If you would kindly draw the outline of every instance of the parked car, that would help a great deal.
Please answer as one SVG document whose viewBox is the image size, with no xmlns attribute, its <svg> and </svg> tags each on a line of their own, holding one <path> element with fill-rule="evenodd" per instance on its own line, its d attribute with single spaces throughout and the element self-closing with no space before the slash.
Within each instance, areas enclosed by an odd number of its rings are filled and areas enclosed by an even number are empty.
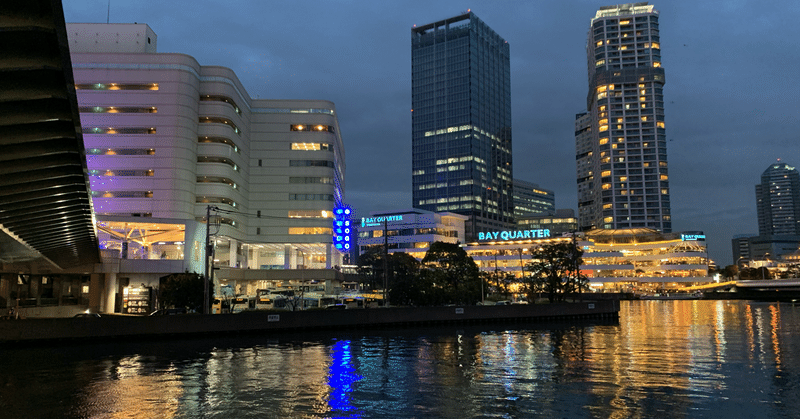
<svg viewBox="0 0 800 419">
<path fill-rule="evenodd" d="M 96 313 L 79 313 L 73 316 L 75 318 L 97 318 L 101 317 L 100 314 Z"/>
<path fill-rule="evenodd" d="M 150 314 L 150 316 L 173 315 L 186 314 L 187 310 L 184 308 L 171 308 L 169 309 L 160 309 L 155 311 Z"/>
</svg>

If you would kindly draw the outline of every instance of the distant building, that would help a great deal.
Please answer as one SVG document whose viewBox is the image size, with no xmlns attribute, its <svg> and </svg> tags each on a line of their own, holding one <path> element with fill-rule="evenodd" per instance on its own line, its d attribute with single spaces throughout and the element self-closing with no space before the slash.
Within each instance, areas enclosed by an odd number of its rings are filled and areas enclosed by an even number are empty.
<svg viewBox="0 0 800 419">
<path fill-rule="evenodd" d="M 578 231 L 577 219 L 573 209 L 559 209 L 558 210 L 518 217 L 516 226 L 518 230 L 537 229 L 546 229 L 550 230 L 551 236 L 560 236 L 566 233 L 573 233 Z"/>
<path fill-rule="evenodd" d="M 409 209 L 387 212 L 372 212 L 369 216 L 354 220 L 358 230 L 358 242 L 359 254 L 363 254 L 371 249 L 383 249 L 387 244 L 390 252 L 401 251 L 409 254 L 421 260 L 433 242 L 464 243 L 465 223 L 469 217 L 452 213 L 438 213 L 417 209 Z"/>
<path fill-rule="evenodd" d="M 542 188 L 537 184 L 517 179 L 513 179 L 513 191 L 514 213 L 515 218 L 527 216 L 535 214 L 544 213 L 555 211 L 555 195 L 553 191 Z"/>
<path fill-rule="evenodd" d="M 777 162 L 769 166 L 761 175 L 761 183 L 756 186 L 757 211 L 759 232 L 759 236 L 776 235 L 800 235 L 800 175 L 796 168 L 785 163 Z"/>
<path fill-rule="evenodd" d="M 577 114 L 575 133 L 580 226 L 583 231 L 592 228 L 611 229 L 648 228 L 663 232 L 672 231 L 663 94 L 665 76 L 661 61 L 658 13 L 652 5 L 642 2 L 601 7 L 591 21 L 587 43 L 587 59 L 589 90 L 587 100 L 587 114 Z"/>
<path fill-rule="evenodd" d="M 778 260 L 795 253 L 800 249 L 800 235 L 770 235 L 760 236 L 742 237 L 736 237 L 732 239 L 733 257 L 733 263 L 740 266 L 753 261 L 764 260 Z"/>
<path fill-rule="evenodd" d="M 524 276 L 522 267 L 531 262 L 533 250 L 544 245 L 574 241 L 584 252 L 581 272 L 588 277 L 591 287 L 596 290 L 649 291 L 680 288 L 688 285 L 706 284 L 711 281 L 708 272 L 709 263 L 706 246 L 706 236 L 701 232 L 663 233 L 650 229 L 633 229 L 619 230 L 597 229 L 588 232 L 565 235 L 554 234 L 550 229 L 521 226 L 510 230 L 481 231 L 475 241 L 461 242 L 461 246 L 483 272 L 502 272 L 518 277 Z M 418 210 L 374 213 L 360 219 L 359 248 L 362 254 L 371 249 L 383 249 L 386 243 L 384 237 L 385 229 L 389 253 L 404 252 L 421 261 L 434 241 L 457 243 L 467 217 L 446 213 L 436 214 Z"/>
<path fill-rule="evenodd" d="M 469 12 L 451 18 L 411 28 L 412 79 L 412 207 L 439 213 L 450 212 L 465 215 L 470 218 L 465 227 L 467 238 L 473 238 L 479 230 L 506 229 L 513 225 L 511 110 L 510 89 L 510 56 L 508 43 L 473 13 Z"/>
</svg>

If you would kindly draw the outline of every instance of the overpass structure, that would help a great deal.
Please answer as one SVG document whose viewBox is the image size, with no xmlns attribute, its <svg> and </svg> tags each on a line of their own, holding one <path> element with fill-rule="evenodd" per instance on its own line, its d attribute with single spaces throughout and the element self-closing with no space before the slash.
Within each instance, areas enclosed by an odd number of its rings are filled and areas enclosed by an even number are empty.
<svg viewBox="0 0 800 419">
<path fill-rule="evenodd" d="M 0 264 L 10 264 L 44 259 L 58 269 L 101 262 L 92 207 L 86 161 L 61 0 L 11 0 L 0 3 L 0 145 L 4 149 L 0 156 Z"/>
</svg>

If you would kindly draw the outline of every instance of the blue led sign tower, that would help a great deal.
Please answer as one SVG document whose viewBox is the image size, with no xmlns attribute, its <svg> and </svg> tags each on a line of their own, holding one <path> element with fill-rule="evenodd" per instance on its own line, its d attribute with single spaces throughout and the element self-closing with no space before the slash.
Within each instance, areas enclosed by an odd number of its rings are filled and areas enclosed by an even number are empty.
<svg viewBox="0 0 800 419">
<path fill-rule="evenodd" d="M 336 248 L 341 251 L 345 252 L 349 252 L 351 247 L 351 219 L 350 219 L 352 211 L 350 207 L 342 205 L 334 208 L 333 229 L 333 241 Z"/>
</svg>

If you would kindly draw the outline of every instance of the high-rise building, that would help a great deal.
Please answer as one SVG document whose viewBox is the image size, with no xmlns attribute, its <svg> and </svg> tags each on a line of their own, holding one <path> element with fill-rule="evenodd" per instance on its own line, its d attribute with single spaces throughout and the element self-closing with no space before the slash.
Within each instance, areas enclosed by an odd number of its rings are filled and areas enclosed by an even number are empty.
<svg viewBox="0 0 800 419">
<path fill-rule="evenodd" d="M 671 232 L 670 200 L 663 99 L 664 71 L 661 64 L 658 12 L 645 2 L 601 7 L 592 20 L 588 34 L 587 47 L 588 82 L 587 113 L 576 116 L 576 149 L 580 229 L 585 230 L 593 228 L 609 229 L 650 228 L 663 232 Z"/>
<path fill-rule="evenodd" d="M 514 216 L 516 220 L 520 217 L 536 214 L 555 212 L 555 196 L 553 191 L 542 188 L 537 184 L 517 179 L 513 179 Z"/>
<path fill-rule="evenodd" d="M 776 235 L 800 235 L 800 173 L 793 167 L 785 163 L 778 162 L 770 165 L 761 175 L 761 183 L 755 186 L 756 191 L 759 236 Z"/>
<path fill-rule="evenodd" d="M 506 229 L 512 226 L 513 210 L 511 140 L 510 61 L 508 43 L 470 11 L 459 16 L 412 28 L 411 34 L 412 58 L 412 184 L 413 207 L 435 212 L 452 212 L 470 217 L 465 226 L 467 240 L 473 239 L 480 231 Z"/>
</svg>

